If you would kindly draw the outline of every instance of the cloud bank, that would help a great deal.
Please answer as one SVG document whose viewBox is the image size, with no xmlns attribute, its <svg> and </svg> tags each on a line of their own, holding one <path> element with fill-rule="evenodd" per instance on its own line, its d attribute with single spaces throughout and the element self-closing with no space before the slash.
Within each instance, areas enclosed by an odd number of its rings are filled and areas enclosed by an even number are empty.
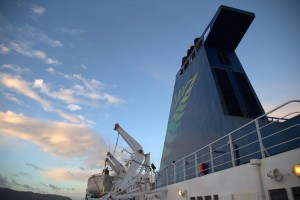
<svg viewBox="0 0 300 200">
<path fill-rule="evenodd" d="M 100 166 L 99 161 L 106 156 L 107 145 L 102 138 L 88 127 L 84 125 L 71 124 L 62 122 L 50 121 L 46 121 L 29 117 L 9 111 L 5 112 L 0 112 L 0 128 L 1 126 L 0 134 L 23 139 L 29 141 L 34 144 L 39 146 L 43 151 L 51 154 L 57 156 L 83 159 L 86 165 L 93 166 Z M 27 164 L 29 166 L 34 167 L 33 165 Z"/>
</svg>

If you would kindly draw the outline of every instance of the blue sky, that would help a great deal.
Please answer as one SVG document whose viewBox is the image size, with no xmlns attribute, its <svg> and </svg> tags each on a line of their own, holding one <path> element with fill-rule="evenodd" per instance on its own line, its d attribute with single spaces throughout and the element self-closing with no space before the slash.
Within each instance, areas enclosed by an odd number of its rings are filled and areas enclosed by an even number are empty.
<svg viewBox="0 0 300 200">
<path fill-rule="evenodd" d="M 238 47 L 236 52 L 266 111 L 290 99 L 300 99 L 299 57 L 300 47 L 300 22 L 300 1 L 214 1 L 208 0 L 168 1 L 135 1 L 40 1 L 0 0 L 0 167 L 0 187 L 8 187 L 18 190 L 28 190 L 36 192 L 61 194 L 80 200 L 85 194 L 86 183 L 89 175 L 101 172 L 106 152 L 114 149 L 118 134 L 112 129 L 117 122 L 143 146 L 145 152 L 151 152 L 152 162 L 159 165 L 167 124 L 175 76 L 181 64 L 181 59 L 193 42 L 194 38 L 201 35 L 218 8 L 222 4 L 253 12 L 257 15 Z M 127 157 L 119 152 L 128 146 L 120 138 L 117 150 L 119 158 Z"/>
</svg>

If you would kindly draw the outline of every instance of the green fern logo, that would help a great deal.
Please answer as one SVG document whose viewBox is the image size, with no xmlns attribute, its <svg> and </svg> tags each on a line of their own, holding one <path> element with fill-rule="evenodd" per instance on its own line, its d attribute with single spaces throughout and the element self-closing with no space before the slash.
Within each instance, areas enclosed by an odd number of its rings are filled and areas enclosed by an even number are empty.
<svg viewBox="0 0 300 200">
<path fill-rule="evenodd" d="M 182 87 L 180 91 L 173 97 L 171 109 L 171 114 L 169 119 L 166 137 L 166 144 L 169 144 L 173 142 L 177 136 L 173 133 L 180 127 L 182 117 L 184 116 L 185 110 L 188 103 L 189 98 L 191 94 L 192 89 L 196 80 L 198 77 L 198 73 L 197 73 L 188 81 L 184 87 Z M 163 157 L 167 156 L 172 150 L 173 149 L 170 149 L 165 146 L 164 148 Z"/>
</svg>

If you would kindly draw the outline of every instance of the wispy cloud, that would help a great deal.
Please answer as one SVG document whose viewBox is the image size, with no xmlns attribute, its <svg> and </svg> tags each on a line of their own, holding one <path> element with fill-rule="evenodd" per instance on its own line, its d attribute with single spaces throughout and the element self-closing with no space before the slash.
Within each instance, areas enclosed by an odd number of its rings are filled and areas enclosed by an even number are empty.
<svg viewBox="0 0 300 200">
<path fill-rule="evenodd" d="M 50 189 L 55 191 L 62 190 L 75 191 L 75 188 L 69 187 L 71 188 L 60 187 L 53 184 L 46 184 L 40 181 L 40 184 L 45 187 L 50 188 Z"/>
<path fill-rule="evenodd" d="M 43 7 L 42 7 L 34 4 L 30 6 L 30 8 L 31 12 L 35 14 L 40 16 L 44 15 L 44 14 L 46 11 L 47 10 Z"/>
<path fill-rule="evenodd" d="M 53 169 L 43 172 L 43 176 L 57 181 L 70 181 L 68 180 L 77 181 L 86 182 L 91 173 L 90 171 L 85 172 L 81 170 L 72 170 L 72 172 L 69 171 L 69 169 L 57 168 L 58 169 Z"/>
<path fill-rule="evenodd" d="M 2 176 L 2 174 L 0 174 L 0 187 L 3 187 L 10 188 L 10 184 L 6 176 Z"/>
<path fill-rule="evenodd" d="M 54 75 L 55 71 L 56 70 L 52 67 L 49 67 L 49 69 L 48 67 L 46 71 L 51 74 Z"/>
<path fill-rule="evenodd" d="M 52 47 L 63 47 L 63 43 L 61 41 L 51 38 L 43 32 L 37 28 L 34 27 L 27 24 L 25 24 L 25 25 L 21 27 L 23 32 L 22 38 L 24 38 L 28 40 L 33 40 L 34 38 L 34 41 L 38 41 L 42 43 L 46 44 Z"/>
<path fill-rule="evenodd" d="M 32 187 L 27 184 L 23 184 L 22 187 L 27 190 L 33 191 L 37 190 L 36 189 Z"/>
<path fill-rule="evenodd" d="M 60 190 L 62 189 L 52 184 L 49 184 L 49 187 L 53 190 Z"/>
<path fill-rule="evenodd" d="M 85 33 L 85 31 L 81 29 L 77 28 L 69 28 L 62 27 L 54 29 L 56 30 L 56 32 L 72 35 L 81 35 Z"/>
<path fill-rule="evenodd" d="M 32 49 L 25 43 L 10 42 L 9 44 L 11 48 L 11 49 L 20 54 L 29 57 L 39 59 L 43 61 L 48 64 L 52 65 L 56 65 L 60 64 L 60 62 L 53 58 L 48 57 L 44 51 Z"/>
<path fill-rule="evenodd" d="M 68 80 L 72 81 L 74 87 L 68 88 L 61 88 L 56 91 L 45 90 L 44 88 L 50 88 L 46 85 L 42 86 L 40 83 L 41 92 L 42 91 L 49 96 L 53 98 L 59 99 L 69 104 L 77 104 L 81 103 L 86 104 L 90 104 L 90 100 L 96 101 L 101 100 L 109 104 L 118 104 L 124 101 L 122 99 L 103 91 L 106 85 L 97 80 L 93 79 L 87 79 L 83 77 L 79 74 L 64 74 L 60 72 L 55 70 L 54 68 L 50 67 L 46 71 L 53 75 L 58 75 Z"/>
<path fill-rule="evenodd" d="M 82 67 L 80 68 L 87 69 L 87 66 L 84 64 L 79 65 Z"/>
<path fill-rule="evenodd" d="M 24 80 L 19 76 L 15 76 L 3 73 L 4 74 L 0 74 L 0 85 L 4 86 L 4 87 L 16 92 L 27 97 L 40 103 L 43 109 L 48 112 L 53 112 L 57 114 L 61 117 L 69 121 L 77 124 L 86 123 L 86 120 L 81 117 L 70 115 L 64 112 L 59 109 L 53 108 L 52 104 L 48 101 L 44 99 L 36 92 L 31 88 L 37 87 L 35 86 L 42 83 L 38 81 L 36 81 L 32 84 Z M 43 89 L 47 90 L 47 87 Z M 16 98 L 14 101 L 18 101 Z"/>
<path fill-rule="evenodd" d="M 69 110 L 74 111 L 81 110 L 81 107 L 79 105 L 71 104 L 67 106 Z"/>
<path fill-rule="evenodd" d="M 28 162 L 24 163 L 29 167 L 35 170 L 40 171 L 44 170 L 44 169 L 34 164 L 30 163 L 26 163 Z"/>
<path fill-rule="evenodd" d="M 24 177 L 26 177 L 30 179 L 32 178 L 28 173 L 24 172 L 19 172 L 20 175 Z"/>
<path fill-rule="evenodd" d="M 21 186 L 21 184 L 20 184 L 16 181 L 13 179 L 12 180 L 12 184 L 16 186 Z"/>
<path fill-rule="evenodd" d="M 28 68 L 22 68 L 18 65 L 14 64 L 4 64 L 0 66 L 0 68 L 4 69 L 5 70 L 9 70 L 17 74 L 17 75 L 21 75 L 20 74 L 29 72 L 31 70 Z"/>
<path fill-rule="evenodd" d="M 8 100 L 16 103 L 17 104 L 22 105 L 23 104 L 22 100 L 21 100 L 16 97 L 17 96 L 11 93 L 3 93 L 3 97 Z"/>
<path fill-rule="evenodd" d="M 20 188 L 30 191 L 36 191 L 40 193 L 46 193 L 38 188 L 35 188 L 27 184 L 22 184 L 17 181 L 13 178 L 12 177 L 11 181 L 7 181 L 7 186 L 5 187 L 16 189 L 16 188 Z M 1 173 L 0 175 L 0 182 L 1 180 Z"/>
<path fill-rule="evenodd" d="M 100 164 L 101 158 L 104 158 L 107 150 L 107 145 L 102 138 L 101 138 L 93 131 L 88 127 L 84 125 L 71 124 L 62 122 L 50 121 L 46 121 L 29 117 L 9 111 L 5 112 L 0 112 L 0 128 L 1 126 L 0 134 L 7 136 L 16 137 L 30 142 L 41 147 L 42 150 L 53 155 L 72 158 L 71 157 L 83 159 L 88 166 L 96 166 Z M 29 166 L 37 170 L 41 168 L 39 168 L 30 163 L 25 163 Z"/>
<path fill-rule="evenodd" d="M 19 27 L 12 24 L 3 16 L 0 13 L 0 28 L 1 26 L 0 34 L 0 38 L 2 42 L 0 45 L 0 54 L 8 54 L 13 51 L 25 56 L 42 60 L 43 61 L 48 64 L 55 65 L 61 63 L 53 57 L 47 55 L 44 51 L 36 49 L 34 47 L 36 43 L 42 43 L 55 48 L 60 47 L 64 47 L 61 41 L 52 38 L 47 35 L 42 31 L 34 27 L 27 24 Z"/>
<path fill-rule="evenodd" d="M 51 107 L 50 103 L 45 100 L 42 98 L 35 92 L 30 88 L 30 84 L 19 77 L 17 76 L 13 76 L 6 74 L 0 74 L 0 84 L 7 88 L 8 88 L 26 96 L 38 102 L 42 105 L 45 110 L 49 110 Z"/>
<path fill-rule="evenodd" d="M 8 54 L 10 52 L 10 48 L 3 44 L 0 44 L 0 54 Z"/>
</svg>

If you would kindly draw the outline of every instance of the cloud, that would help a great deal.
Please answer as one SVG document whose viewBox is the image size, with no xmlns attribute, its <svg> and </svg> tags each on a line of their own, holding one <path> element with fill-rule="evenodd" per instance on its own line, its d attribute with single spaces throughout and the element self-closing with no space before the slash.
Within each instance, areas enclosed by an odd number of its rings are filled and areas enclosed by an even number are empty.
<svg viewBox="0 0 300 200">
<path fill-rule="evenodd" d="M 49 186 L 48 185 L 42 182 L 42 181 L 38 182 L 45 187 Z"/>
<path fill-rule="evenodd" d="M 70 169 L 56 168 L 58 169 L 53 169 L 43 172 L 43 177 L 44 175 L 47 179 L 48 178 L 58 181 L 75 181 L 86 182 L 91 174 L 91 172 L 84 172 L 81 170 L 72 170 L 72 172 L 70 172 Z"/>
<path fill-rule="evenodd" d="M 300 114 L 300 104 L 298 103 L 291 103 L 279 109 L 274 111 L 267 116 L 271 117 L 282 118 L 288 119 Z M 262 105 L 266 113 L 267 113 L 272 110 L 279 106 L 280 106 L 280 104 L 271 102 L 262 102 Z"/>
<path fill-rule="evenodd" d="M 55 99 L 59 99 L 63 101 L 68 104 L 82 104 L 91 105 L 91 101 L 97 102 L 101 100 L 108 105 L 119 104 L 125 100 L 119 98 L 108 93 L 103 91 L 106 85 L 97 80 L 93 79 L 88 79 L 83 77 L 79 74 L 64 74 L 58 71 L 54 70 L 55 69 L 51 67 L 46 70 L 53 75 L 58 75 L 72 82 L 73 86 L 70 88 L 61 88 L 55 91 L 40 90 L 49 96 Z M 42 87 L 39 88 L 43 89 Z"/>
<path fill-rule="evenodd" d="M 35 191 L 36 189 L 26 184 L 24 184 L 23 187 L 24 189 L 32 191 Z"/>
<path fill-rule="evenodd" d="M 81 107 L 79 105 L 71 104 L 67 106 L 69 110 L 74 111 L 81 110 Z"/>
<path fill-rule="evenodd" d="M 10 48 L 4 45 L 5 44 L 0 44 L 0 54 L 8 54 L 10 52 Z"/>
<path fill-rule="evenodd" d="M 20 105 L 21 105 L 24 103 L 13 94 L 9 93 L 3 93 L 3 97 L 8 100 L 12 101 Z"/>
<path fill-rule="evenodd" d="M 21 186 L 21 184 L 20 184 L 13 179 L 12 180 L 12 184 L 16 186 Z"/>
<path fill-rule="evenodd" d="M 68 190 L 69 191 L 70 190 L 75 191 L 75 188 L 69 188 L 61 187 L 51 184 L 46 184 L 41 181 L 40 182 L 40 183 L 42 186 L 50 188 L 50 189 L 58 191 L 59 190 Z"/>
<path fill-rule="evenodd" d="M 84 101 L 84 100 L 75 96 L 76 92 L 76 90 L 71 89 L 67 89 L 61 88 L 57 91 L 52 91 L 49 93 L 44 93 L 47 95 L 55 99 L 58 99 L 66 103 L 83 103 Z"/>
<path fill-rule="evenodd" d="M 46 71 L 51 74 L 54 74 L 55 72 L 54 68 L 50 67 L 49 68 L 48 67 Z"/>
<path fill-rule="evenodd" d="M 8 178 L 4 176 L 3 177 L 1 173 L 0 175 L 0 187 L 9 188 L 10 188 L 10 184 L 7 179 Z"/>
<path fill-rule="evenodd" d="M 49 46 L 57 48 L 58 47 L 63 47 L 63 43 L 61 41 L 51 38 L 43 32 L 37 28 L 34 27 L 27 24 L 25 24 L 25 25 L 21 27 L 23 32 L 23 33 L 22 37 L 18 37 L 21 38 L 18 40 L 22 41 L 22 39 L 31 40 L 35 40 L 32 42 L 33 44 L 37 41 L 38 41 L 45 44 L 49 45 Z M 18 29 L 17 27 L 16 29 Z"/>
<path fill-rule="evenodd" d="M 2 64 L 0 67 L 5 70 L 9 70 L 17 74 L 17 75 L 21 75 L 20 74 L 29 72 L 31 70 L 28 68 L 22 68 L 18 65 L 14 64 Z"/>
<path fill-rule="evenodd" d="M 85 120 L 83 120 L 80 118 L 76 116 L 74 116 L 67 114 L 62 111 L 58 109 L 57 109 L 55 110 L 54 110 L 58 115 L 67 120 L 74 123 L 79 124 L 86 124 Z"/>
<path fill-rule="evenodd" d="M 87 69 L 87 66 L 84 64 L 79 65 L 84 69 Z"/>
<path fill-rule="evenodd" d="M 87 89 L 92 91 L 93 90 L 101 88 L 105 86 L 104 84 L 99 81 L 98 81 L 94 79 L 89 79 L 91 80 L 83 78 L 82 76 L 78 74 L 74 74 L 70 75 L 65 74 L 64 77 L 71 80 L 78 81 L 84 85 Z"/>
<path fill-rule="evenodd" d="M 84 124 L 91 127 L 95 125 L 95 122 L 91 120 L 86 119 L 86 118 L 81 115 L 76 115 L 76 117 L 80 119 Z"/>
<path fill-rule="evenodd" d="M 28 162 L 24 163 L 29 167 L 35 170 L 40 171 L 45 170 L 43 168 L 39 167 L 38 166 L 31 163 L 26 163 Z"/>
<path fill-rule="evenodd" d="M 88 127 L 84 125 L 72 124 L 62 122 L 50 121 L 45 121 L 38 119 L 28 117 L 21 114 L 17 114 L 8 110 L 7 112 L 0 112 L 0 128 L 1 126 L 0 134 L 7 136 L 16 137 L 30 142 L 40 147 L 45 152 L 50 153 L 50 154 L 67 158 L 79 158 L 84 160 L 90 166 L 98 166 L 100 160 L 106 156 L 107 144 L 97 134 Z M 26 165 L 34 168 L 34 164 L 26 163 Z"/>
<path fill-rule="evenodd" d="M 77 28 L 65 28 L 62 27 L 54 29 L 56 30 L 56 32 L 72 35 L 81 35 L 85 33 L 85 31 L 81 29 Z"/>
<path fill-rule="evenodd" d="M 31 179 L 32 178 L 28 173 L 24 172 L 19 172 L 19 174 L 23 176 Z"/>
<path fill-rule="evenodd" d="M 49 91 L 49 90 L 48 86 L 44 83 L 43 79 L 35 79 L 33 85 L 34 88 L 38 88 L 44 93 L 48 93 Z"/>
<path fill-rule="evenodd" d="M 35 92 L 31 89 L 29 83 L 28 83 L 17 76 L 13 76 L 6 74 L 0 74 L 0 84 L 19 93 L 24 95 L 38 102 L 42 105 L 45 110 L 49 110 L 51 106 L 50 107 L 50 103 L 43 99 Z"/>
<path fill-rule="evenodd" d="M 42 16 L 46 11 L 46 9 L 40 6 L 38 6 L 34 4 L 30 6 L 31 12 L 37 15 Z"/>
<path fill-rule="evenodd" d="M 32 49 L 25 43 L 19 42 L 20 43 L 14 42 L 10 42 L 9 44 L 11 48 L 11 49 L 20 54 L 29 57 L 39 59 L 43 61 L 48 64 L 52 65 L 56 65 L 60 64 L 60 62 L 52 58 L 49 58 L 43 51 Z"/>
<path fill-rule="evenodd" d="M 60 190 L 62 189 L 52 184 L 49 184 L 49 187 L 53 190 Z"/>
<path fill-rule="evenodd" d="M 29 83 L 22 79 L 18 76 L 14 76 L 7 74 L 0 74 L 0 85 L 1 85 L 27 97 L 36 101 L 40 103 L 45 111 L 50 112 L 54 112 L 60 116 L 61 117 L 71 122 L 79 124 L 81 123 L 85 123 L 85 121 L 83 121 L 78 117 L 70 115 L 58 109 L 54 109 L 51 104 L 51 103 L 45 100 L 36 92 L 30 86 L 40 88 L 42 92 L 46 92 L 47 94 L 48 88 L 43 82 L 43 80 L 39 79 L 35 80 L 33 84 Z"/>
<path fill-rule="evenodd" d="M 0 45 L 0 54 L 8 54 L 13 51 L 25 56 L 33 58 L 39 59 L 48 64 L 55 65 L 61 64 L 59 61 L 49 56 L 43 51 L 34 49 L 34 45 L 37 43 L 42 43 L 52 47 L 58 48 L 59 47 L 64 47 L 61 41 L 52 38 L 47 35 L 39 29 L 29 25 L 25 24 L 24 26 L 18 27 L 12 24 L 4 17 L 0 13 L 0 28 L 1 26 L 0 34 L 0 38 L 2 42 Z"/>
</svg>

